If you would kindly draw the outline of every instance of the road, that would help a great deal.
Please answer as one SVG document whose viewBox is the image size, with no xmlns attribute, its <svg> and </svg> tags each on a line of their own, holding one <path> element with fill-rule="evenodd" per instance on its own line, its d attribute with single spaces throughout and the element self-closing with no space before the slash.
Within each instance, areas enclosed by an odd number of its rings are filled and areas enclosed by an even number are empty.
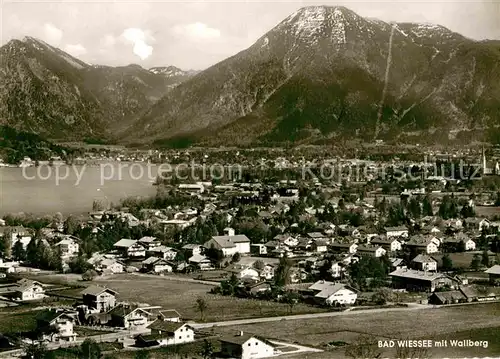
<svg viewBox="0 0 500 359">
<path fill-rule="evenodd" d="M 293 348 L 296 350 L 290 351 L 286 351 L 282 353 L 277 355 L 277 356 L 282 355 L 286 355 L 302 353 L 309 352 L 322 352 L 323 350 L 318 349 L 295 344 L 281 342 L 273 340 L 270 340 L 270 342 L 276 345 L 278 350 L 282 348 Z"/>
<path fill-rule="evenodd" d="M 302 314 L 285 316 L 269 317 L 256 318 L 236 320 L 207 323 L 190 323 L 191 326 L 196 329 L 200 329 L 225 326 L 230 326 L 280 321 L 288 320 L 311 319 L 333 317 L 351 315 L 362 315 L 368 313 L 378 313 L 398 311 L 410 311 L 428 309 L 433 309 L 433 306 L 411 303 L 406 307 L 367 309 L 353 310 L 349 310 L 338 312 L 330 312 L 320 313 Z"/>
</svg>

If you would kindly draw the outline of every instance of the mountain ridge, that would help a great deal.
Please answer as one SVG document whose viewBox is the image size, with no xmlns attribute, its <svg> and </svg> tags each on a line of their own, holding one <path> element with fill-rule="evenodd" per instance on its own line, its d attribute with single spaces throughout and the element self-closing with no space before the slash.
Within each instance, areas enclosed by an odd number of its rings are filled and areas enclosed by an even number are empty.
<svg viewBox="0 0 500 359">
<path fill-rule="evenodd" d="M 495 113 L 500 96 L 499 75 L 489 76 L 489 70 L 498 67 L 500 56 L 495 43 L 473 41 L 440 25 L 405 23 L 390 23 L 366 19 L 343 7 L 314 6 L 299 9 L 261 37 L 250 47 L 200 73 L 168 94 L 149 109 L 133 128 L 135 136 L 142 133 L 141 138 L 156 139 L 159 143 L 178 142 L 216 145 L 230 141 L 244 145 L 301 141 L 308 138 L 312 141 L 359 136 L 364 139 L 409 137 L 455 139 L 460 132 L 470 132 L 498 125 L 498 117 Z"/>
</svg>

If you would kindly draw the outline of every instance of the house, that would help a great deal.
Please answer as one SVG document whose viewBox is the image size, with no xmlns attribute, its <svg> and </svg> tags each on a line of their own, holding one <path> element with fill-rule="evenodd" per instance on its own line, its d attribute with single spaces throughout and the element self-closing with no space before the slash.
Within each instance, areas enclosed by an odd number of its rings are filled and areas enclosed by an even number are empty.
<svg viewBox="0 0 500 359">
<path fill-rule="evenodd" d="M 440 240 L 433 236 L 413 236 L 405 245 L 416 253 L 424 253 L 428 254 L 437 253 L 439 250 Z"/>
<path fill-rule="evenodd" d="M 386 236 L 387 238 L 392 237 L 408 237 L 408 229 L 404 226 L 400 226 L 398 227 L 387 227 L 385 228 Z"/>
<path fill-rule="evenodd" d="M 198 244 L 187 244 L 182 247 L 182 250 L 186 253 L 186 257 L 188 257 L 196 255 L 201 255 L 202 253 L 202 246 Z"/>
<path fill-rule="evenodd" d="M 124 255 L 130 258 L 146 257 L 146 247 L 137 240 L 127 239 L 122 239 L 115 243 L 114 247 Z"/>
<path fill-rule="evenodd" d="M 123 303 L 118 305 L 112 309 L 108 313 L 111 318 L 111 322 L 113 326 L 120 327 L 127 329 L 132 328 L 145 327 L 148 322 L 149 314 L 146 310 L 136 307 L 131 306 L 130 304 Z"/>
<path fill-rule="evenodd" d="M 272 264 L 265 264 L 261 271 L 260 272 L 260 278 L 267 280 L 270 280 L 274 278 L 275 274 L 276 266 Z"/>
<path fill-rule="evenodd" d="M 97 272 L 114 274 L 123 273 L 125 269 L 124 265 L 120 262 L 114 259 L 110 258 L 104 258 L 95 264 L 94 267 Z"/>
<path fill-rule="evenodd" d="M 152 249 L 161 245 L 161 243 L 156 240 L 156 237 L 146 236 L 144 236 L 138 240 L 138 243 L 142 244 L 148 251 L 152 250 Z"/>
<path fill-rule="evenodd" d="M 312 244 L 312 250 L 318 253 L 323 253 L 328 251 L 328 244 L 327 240 L 321 239 L 316 239 Z"/>
<path fill-rule="evenodd" d="M 167 309 L 169 310 L 160 310 L 158 315 L 158 319 L 165 321 L 174 322 L 181 322 L 181 316 L 176 310 L 172 309 Z"/>
<path fill-rule="evenodd" d="M 249 279 L 255 281 L 259 280 L 260 276 L 260 274 L 258 270 L 254 268 L 235 264 L 225 269 L 225 271 L 226 271 L 231 274 L 235 274 L 238 279 Z"/>
<path fill-rule="evenodd" d="M 402 269 L 407 267 L 405 263 L 404 259 L 395 257 L 390 257 L 389 259 L 391 267 L 391 269 Z"/>
<path fill-rule="evenodd" d="M 375 257 L 381 257 L 385 255 L 386 254 L 386 250 L 380 246 L 359 246 L 357 247 L 357 251 L 356 253 L 360 255 L 367 255 Z"/>
<path fill-rule="evenodd" d="M 322 304 L 331 305 L 350 305 L 354 304 L 357 298 L 357 291 L 353 288 L 343 284 L 321 280 L 311 285 L 308 289 L 314 293 L 314 299 Z"/>
<path fill-rule="evenodd" d="M 409 269 L 398 269 L 388 274 L 392 277 L 393 286 L 397 288 L 403 288 L 412 291 L 420 291 L 433 292 L 437 289 L 445 287 L 453 288 L 458 286 L 458 281 L 450 276 L 441 273 L 420 271 Z"/>
<path fill-rule="evenodd" d="M 117 292 L 109 288 L 106 288 L 93 285 L 93 286 L 88 287 L 81 292 L 83 301 L 83 304 L 87 306 L 88 308 L 96 310 L 100 312 L 105 312 L 115 307 L 116 303 L 116 298 Z"/>
<path fill-rule="evenodd" d="M 176 345 L 195 341 L 194 340 L 195 334 L 193 328 L 186 323 L 157 320 L 148 326 L 152 333 L 148 335 L 140 335 L 136 337 L 136 342 L 137 346 L 142 347 L 159 346 Z"/>
<path fill-rule="evenodd" d="M 213 269 L 213 267 L 211 261 L 206 257 L 202 255 L 194 255 L 188 259 L 188 262 L 200 270 L 209 270 Z"/>
<path fill-rule="evenodd" d="M 429 297 L 428 302 L 430 304 L 440 305 L 449 304 L 462 303 L 467 302 L 467 297 L 459 290 L 454 290 L 452 291 L 435 292 Z"/>
<path fill-rule="evenodd" d="M 258 243 L 260 244 L 251 244 L 251 253 L 254 255 L 260 256 L 268 254 L 267 253 L 267 248 L 265 244 L 264 244 Z"/>
<path fill-rule="evenodd" d="M 296 237 L 289 234 L 281 234 L 277 235 L 272 239 L 288 247 L 296 247 L 299 243 L 299 239 Z M 325 236 L 321 237 L 322 238 Z"/>
<path fill-rule="evenodd" d="M 177 257 L 177 253 L 173 248 L 161 245 L 155 247 L 148 250 L 146 254 L 161 258 L 167 260 L 173 260 Z"/>
<path fill-rule="evenodd" d="M 39 282 L 27 279 L 23 279 L 18 281 L 14 290 L 15 297 L 21 301 L 40 300 L 45 297 L 45 291 L 43 285 Z"/>
<path fill-rule="evenodd" d="M 42 335 L 50 341 L 62 340 L 71 341 L 75 341 L 77 335 L 74 331 L 74 325 L 76 321 L 76 313 L 51 309 L 47 309 L 39 313 L 36 317 L 37 327 L 37 331 L 44 334 Z"/>
<path fill-rule="evenodd" d="M 149 272 L 159 273 L 172 272 L 176 265 L 162 258 L 154 257 L 150 257 L 143 261 L 142 262 L 142 267 L 144 271 Z"/>
<path fill-rule="evenodd" d="M 411 267 L 414 269 L 422 271 L 437 271 L 437 261 L 428 255 L 424 254 L 418 254 L 411 262 Z"/>
<path fill-rule="evenodd" d="M 276 346 L 265 338 L 241 332 L 235 336 L 227 336 L 220 339 L 221 345 L 221 354 L 225 357 L 244 359 L 254 359 L 270 357 L 274 356 L 277 352 Z"/>
<path fill-rule="evenodd" d="M 0 238 L 2 238 L 6 235 L 10 236 L 10 243 L 12 248 L 18 240 L 23 244 L 24 249 L 26 249 L 28 245 L 32 238 L 32 232 L 28 229 L 22 226 L 0 226 Z"/>
<path fill-rule="evenodd" d="M 246 254 L 250 253 L 250 241 L 246 235 L 227 235 L 223 236 L 214 236 L 202 246 L 208 249 L 211 248 L 215 248 L 221 250 L 225 256 L 231 256 L 235 254 L 235 253 Z"/>
<path fill-rule="evenodd" d="M 334 251 L 339 252 L 343 252 L 352 253 L 350 254 L 356 253 L 358 246 L 356 243 L 339 243 L 335 242 L 335 243 L 330 244 L 330 248 Z"/>
<path fill-rule="evenodd" d="M 489 280 L 492 285 L 499 285 L 500 283 L 500 265 L 494 265 L 494 266 L 490 268 L 485 271 L 489 276 Z"/>
<path fill-rule="evenodd" d="M 59 249 L 61 257 L 64 258 L 71 258 L 77 256 L 78 256 L 79 250 L 79 245 L 75 238 L 71 236 L 67 236 L 67 237 L 58 242 L 56 245 Z"/>
<path fill-rule="evenodd" d="M 330 269 L 328 270 L 332 277 L 335 278 L 341 278 L 343 273 L 345 272 L 345 266 L 340 262 L 333 262 Z"/>
<path fill-rule="evenodd" d="M 402 250 L 402 244 L 399 240 L 394 237 L 386 238 L 379 237 L 375 237 L 370 239 L 370 244 L 373 245 L 380 246 L 387 251 L 391 252 L 400 251 Z"/>
</svg>

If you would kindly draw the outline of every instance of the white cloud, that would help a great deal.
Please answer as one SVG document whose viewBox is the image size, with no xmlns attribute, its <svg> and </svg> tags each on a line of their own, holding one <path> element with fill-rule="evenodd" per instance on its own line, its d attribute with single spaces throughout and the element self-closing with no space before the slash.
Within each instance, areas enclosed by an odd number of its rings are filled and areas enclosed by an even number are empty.
<svg viewBox="0 0 500 359">
<path fill-rule="evenodd" d="M 87 49 L 82 45 L 80 44 L 68 44 L 64 47 L 64 51 L 65 51 L 74 56 L 77 57 L 87 53 Z"/>
<path fill-rule="evenodd" d="M 62 39 L 63 35 L 63 31 L 51 23 L 45 23 L 43 27 L 43 36 L 45 41 L 52 45 L 57 46 L 59 45 Z"/>
<path fill-rule="evenodd" d="M 149 32 L 138 28 L 128 28 L 122 33 L 122 37 L 129 43 L 133 44 L 133 52 L 139 57 L 144 60 L 151 56 L 153 51 L 153 47 L 146 42 L 154 42 L 154 38 L 150 34 Z"/>
<path fill-rule="evenodd" d="M 173 32 L 179 35 L 183 36 L 187 36 L 194 39 L 210 39 L 219 38 L 221 35 L 221 30 L 214 28 L 212 28 L 205 24 L 200 22 L 184 25 L 178 25 L 173 28 Z"/>
</svg>

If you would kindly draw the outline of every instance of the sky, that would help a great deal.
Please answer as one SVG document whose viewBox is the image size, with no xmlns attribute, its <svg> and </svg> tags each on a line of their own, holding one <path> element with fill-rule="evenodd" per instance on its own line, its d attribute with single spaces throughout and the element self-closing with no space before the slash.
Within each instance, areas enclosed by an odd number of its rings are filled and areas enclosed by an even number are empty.
<svg viewBox="0 0 500 359">
<path fill-rule="evenodd" d="M 225 1 L 204 0 L 187 1 L 151 0 L 147 1 L 121 0 L 98 1 L 94 0 L 2 0 L 0 42 L 2 46 L 12 39 L 21 39 L 25 36 L 37 37 L 89 63 L 115 66 L 136 63 L 146 68 L 172 65 L 185 69 L 202 70 L 248 47 L 285 18 L 301 7 L 312 5 L 343 5 L 362 16 L 376 18 L 387 21 L 436 23 L 474 39 L 500 39 L 500 0 L 440 1 L 426 1 L 412 2 L 403 0 L 395 1 L 312 1 L 271 1 L 267 0 Z"/>
</svg>

